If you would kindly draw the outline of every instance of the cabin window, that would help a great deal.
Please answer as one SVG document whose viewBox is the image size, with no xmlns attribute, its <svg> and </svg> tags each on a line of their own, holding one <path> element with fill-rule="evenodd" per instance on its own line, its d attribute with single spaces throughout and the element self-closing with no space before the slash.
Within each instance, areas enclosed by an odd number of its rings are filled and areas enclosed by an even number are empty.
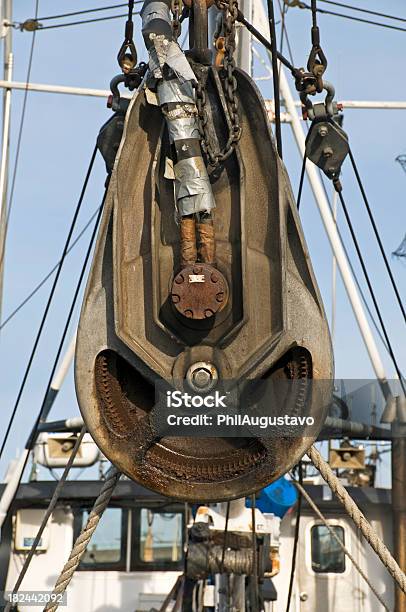
<svg viewBox="0 0 406 612">
<path fill-rule="evenodd" d="M 179 512 L 165 512 L 142 508 L 140 514 L 140 527 L 139 552 L 140 562 L 145 563 L 158 565 L 167 564 L 177 564 L 181 561 L 183 553 L 183 514 Z"/>
<path fill-rule="evenodd" d="M 314 525 L 311 530 L 311 552 L 312 568 L 315 573 L 343 573 L 345 570 L 345 553 L 340 547 L 336 539 L 325 525 Z M 345 544 L 343 527 L 335 525 L 330 525 L 330 528 L 343 544 Z"/>
<path fill-rule="evenodd" d="M 80 563 L 79 569 L 88 570 L 107 569 L 124 569 L 125 563 L 125 525 L 122 508 L 108 507 L 103 514 Z M 87 523 L 91 510 L 82 508 L 76 522 L 76 538 Z"/>
</svg>

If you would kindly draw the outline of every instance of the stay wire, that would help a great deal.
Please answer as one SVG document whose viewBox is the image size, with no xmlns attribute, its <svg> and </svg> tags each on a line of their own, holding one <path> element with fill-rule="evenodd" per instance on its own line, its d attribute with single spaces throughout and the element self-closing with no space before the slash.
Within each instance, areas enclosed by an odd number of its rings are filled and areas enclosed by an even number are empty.
<svg viewBox="0 0 406 612">
<path fill-rule="evenodd" d="M 38 31 L 67 27 L 71 26 L 82 25 L 92 23 L 100 22 L 127 17 L 127 14 L 118 14 L 120 15 L 115 15 L 107 17 L 104 17 L 86 20 L 66 23 L 52 25 L 38 28 Z M 141 13 L 136 11 L 135 15 L 139 15 Z"/>
<path fill-rule="evenodd" d="M 102 7 L 93 8 L 61 14 L 44 16 L 45 17 L 38 17 L 37 19 L 38 21 L 53 20 L 79 15 L 86 14 L 103 11 L 116 9 L 119 8 L 123 8 L 128 6 L 128 2 Z M 140 4 L 144 0 L 136 0 L 135 4 Z"/>
<path fill-rule="evenodd" d="M 278 65 L 277 48 L 276 37 L 275 20 L 273 0 L 267 0 L 268 14 L 271 44 L 271 55 L 273 79 L 274 100 L 275 118 L 275 131 L 278 154 L 281 159 L 283 158 L 282 151 L 281 119 L 280 95 Z"/>
<path fill-rule="evenodd" d="M 359 281 L 353 265 L 350 258 L 339 228 L 336 223 L 336 230 L 340 239 L 347 260 L 351 271 L 352 276 L 355 282 L 360 295 L 370 319 L 375 327 L 376 332 L 382 343 L 385 349 L 389 355 L 389 350 L 384 337 L 372 312 L 367 300 L 364 292 Z M 325 196 L 332 213 L 332 207 L 329 194 L 328 194 L 321 170 L 319 168 L 319 171 L 321 182 Z"/>
<path fill-rule="evenodd" d="M 86 432 L 86 427 L 84 426 L 80 432 L 68 460 L 63 473 L 56 486 L 50 502 L 43 518 L 41 524 L 29 551 L 14 587 L 12 591 L 14 595 L 18 590 L 26 574 L 39 543 L 42 535 L 50 517 L 56 505 L 62 490 L 79 449 L 81 443 Z"/>
<path fill-rule="evenodd" d="M 77 284 L 65 324 L 51 372 L 48 383 L 38 415 L 30 435 L 26 443 L 25 447 L 27 451 L 23 467 L 21 471 L 19 479 L 14 496 L 16 495 L 29 459 L 30 453 L 35 443 L 38 433 L 38 427 L 41 421 L 45 421 L 48 415 L 49 408 L 45 413 L 45 409 L 47 402 L 47 398 L 58 363 L 75 308 L 76 303 L 84 276 L 92 250 L 102 212 L 103 206 L 107 193 L 106 189 L 94 227 Z M 10 506 L 13 502 L 13 499 Z"/>
<path fill-rule="evenodd" d="M 256 507 L 256 495 L 252 493 L 251 498 L 251 516 L 252 538 L 252 552 L 253 556 L 252 563 L 251 594 L 251 612 L 259 612 L 259 600 L 258 577 L 258 563 L 256 529 L 255 511 Z"/>
<path fill-rule="evenodd" d="M 317 10 L 318 13 L 323 14 L 334 16 L 358 22 L 385 28 L 393 30 L 406 32 L 406 29 L 396 26 L 382 23 L 370 20 L 352 16 L 323 9 L 318 7 Z M 301 1 L 299 7 L 305 9 L 311 10 L 311 6 L 308 5 Z"/>
<path fill-rule="evenodd" d="M 53 299 L 62 269 L 70 242 L 82 204 L 94 163 L 97 151 L 97 145 L 95 145 L 79 198 L 71 223 L 62 253 L 60 261 L 48 298 L 36 336 L 17 396 L 6 430 L 0 451 L 0 458 L 1 458 L 9 436 L 10 431 L 14 421 L 17 411 L 33 362 L 42 334 Z"/>
<path fill-rule="evenodd" d="M 39 423 L 46 421 L 52 405 L 49 404 L 48 399 L 51 386 L 63 348 L 64 344 L 74 312 L 83 280 L 92 251 L 97 232 L 98 227 L 107 193 L 106 188 L 96 219 L 85 256 L 70 307 L 53 365 L 46 390 L 38 417 L 33 430 L 27 443 L 26 448 L 31 450 L 35 441 L 36 436 Z"/>
<path fill-rule="evenodd" d="M 371 9 L 366 9 L 338 2 L 335 2 L 331 0 L 319 0 L 319 1 L 342 8 L 346 8 L 354 11 L 372 15 L 384 18 L 402 22 L 406 22 L 406 18 L 402 18 L 397 16 L 391 15 L 370 10 Z"/>
<path fill-rule="evenodd" d="M 229 501 L 227 502 L 226 511 L 225 526 L 223 534 L 223 544 L 221 561 L 220 570 L 220 574 L 223 574 L 224 568 L 225 553 L 226 551 L 227 537 L 229 520 L 230 508 L 230 503 Z"/>
<path fill-rule="evenodd" d="M 405 322 L 406 324 L 406 312 L 390 266 L 383 245 L 367 196 L 351 149 L 350 147 L 349 151 L 349 155 L 351 162 L 364 203 L 369 218 L 383 259 L 389 277 L 400 309 L 402 313 Z"/>
<path fill-rule="evenodd" d="M 389 353 L 397 374 L 404 393 L 406 394 L 406 386 L 395 355 L 391 344 L 375 294 L 360 248 L 351 220 L 347 207 L 342 194 L 342 189 L 337 188 L 337 191 L 351 235 L 360 263 L 377 315 L 387 344 Z"/>
<path fill-rule="evenodd" d="M 29 57 L 25 84 L 23 101 L 19 125 L 16 149 L 10 189 L 10 194 L 8 200 L 4 233 L 3 251 L 0 254 L 0 268 L 2 267 L 5 254 L 5 245 L 9 222 L 11 211 L 13 205 L 17 174 L 20 156 L 23 132 L 24 128 L 27 105 L 29 86 L 31 75 L 36 37 L 36 31 L 34 31 L 32 37 Z M 36 0 L 35 11 L 35 15 L 37 15 L 39 7 L 39 0 Z"/>
<path fill-rule="evenodd" d="M 301 515 L 302 505 L 302 495 L 300 491 L 298 493 L 298 497 L 295 528 L 292 556 L 291 569 L 287 602 L 286 608 L 286 612 L 290 612 L 290 607 L 293 590 L 293 585 L 295 573 L 297 552 L 299 540 L 299 532 Z M 298 479 L 300 484 L 303 485 L 303 477 L 302 462 L 300 461 L 298 465 L 299 478 Z"/>
<path fill-rule="evenodd" d="M 14 317 L 36 294 L 46 282 L 52 275 L 58 267 L 61 261 L 60 259 L 34 288 L 5 319 L 4 319 L 0 325 L 0 330 L 2 330 Z M 66 254 L 70 253 L 80 240 L 87 230 L 96 216 L 100 208 L 97 208 L 86 223 L 80 231 L 68 249 Z"/>
<path fill-rule="evenodd" d="M 301 200 L 304 181 L 305 171 L 306 167 L 307 157 L 306 153 L 304 153 L 300 177 L 298 193 L 297 200 L 297 208 L 299 211 Z"/>
</svg>

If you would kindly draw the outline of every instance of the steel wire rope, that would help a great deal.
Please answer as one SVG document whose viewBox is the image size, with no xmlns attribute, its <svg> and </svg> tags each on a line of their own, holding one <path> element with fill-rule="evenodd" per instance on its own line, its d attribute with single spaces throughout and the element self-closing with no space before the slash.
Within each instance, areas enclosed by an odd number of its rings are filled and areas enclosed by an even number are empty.
<svg viewBox="0 0 406 612">
<path fill-rule="evenodd" d="M 2 330 L 14 317 L 34 296 L 41 288 L 52 275 L 57 268 L 61 261 L 60 259 L 43 278 L 8 316 L 4 319 L 0 325 L 0 330 Z M 80 240 L 90 226 L 93 220 L 96 216 L 100 208 L 99 206 L 93 213 L 89 219 L 80 231 L 68 249 L 66 254 L 69 254 L 76 245 Z"/>
<path fill-rule="evenodd" d="M 346 249 L 340 230 L 336 224 L 336 230 L 339 237 L 346 257 L 353 277 L 365 307 L 378 335 L 385 349 L 393 361 L 390 347 L 381 331 L 371 310 L 363 290 L 356 274 L 354 267 L 351 262 L 347 248 Z M 306 154 L 304 154 L 302 165 L 298 191 L 297 208 L 299 209 L 301 201 L 304 179 L 305 169 L 307 158 Z M 332 210 L 331 203 L 326 188 L 320 169 L 319 170 L 321 181 L 330 210 Z M 400 376 L 399 377 L 400 381 L 404 381 L 404 377 L 399 367 Z"/>
<path fill-rule="evenodd" d="M 67 27 L 92 23 L 107 21 L 120 18 L 127 17 L 127 14 L 120 14 L 106 17 L 102 17 L 93 19 L 79 21 L 59 24 L 41 27 L 38 28 L 38 31 Z M 140 15 L 140 11 L 134 13 L 134 15 Z"/>
<path fill-rule="evenodd" d="M 56 505 L 63 487 L 74 461 L 87 428 L 83 426 L 72 450 L 64 470 L 56 486 L 53 494 L 40 526 L 25 560 L 17 580 L 11 592 L 12 594 L 16 594 L 26 574 L 39 543 L 44 530 L 53 511 Z M 4 612 L 6 612 L 10 609 L 8 604 Z"/>
<path fill-rule="evenodd" d="M 387 344 L 388 350 L 390 355 L 404 393 L 406 397 L 406 386 L 399 366 L 390 341 L 376 297 L 361 251 L 345 201 L 342 194 L 342 189 L 337 189 L 337 190 L 340 201 L 350 232 L 361 266 L 377 315 Z"/>
<path fill-rule="evenodd" d="M 363 23 L 397 31 L 406 32 L 406 29 L 394 25 L 386 24 L 348 15 L 331 11 L 325 9 L 317 8 L 317 13 L 324 14 L 338 17 L 343 18 L 357 22 Z M 299 8 L 311 10 L 311 7 L 303 2 L 300 2 Z"/>
<path fill-rule="evenodd" d="M 0 459 L 2 455 L 22 396 L 32 365 L 37 349 L 47 318 L 50 307 L 52 303 L 55 292 L 66 256 L 67 251 L 76 223 L 82 204 L 93 167 L 97 151 L 97 145 L 95 145 L 79 198 L 71 223 L 62 253 L 60 263 L 49 294 L 48 298 L 30 355 L 17 396 L 6 430 L 0 450 Z"/>
<path fill-rule="evenodd" d="M 6 216 L 4 232 L 4 237 L 2 245 L 2 251 L 0 254 L 0 268 L 2 267 L 5 255 L 5 246 L 9 222 L 11 212 L 12 208 L 16 182 L 18 166 L 20 155 L 23 131 L 25 122 L 27 103 L 32 67 L 34 51 L 36 39 L 36 33 L 34 30 L 32 38 L 28 63 L 22 108 L 19 124 L 16 149 L 9 196 L 6 211 Z M 35 13 L 37 16 L 39 7 L 39 0 L 36 0 Z"/>
<path fill-rule="evenodd" d="M 365 581 L 378 600 L 386 611 L 390 612 L 390 610 L 365 573 L 352 555 L 346 547 L 328 522 L 326 518 L 322 513 L 319 508 L 308 493 L 302 484 L 300 484 L 291 474 L 292 481 L 298 490 L 298 493 L 302 495 L 319 518 L 324 524 L 341 549 L 350 560 L 360 575 Z"/>
<path fill-rule="evenodd" d="M 128 2 L 124 3 L 113 5 L 106 6 L 104 7 L 100 7 L 71 12 L 62 14 L 46 16 L 37 18 L 38 21 L 52 20 L 57 19 L 84 14 L 109 10 L 126 7 L 128 6 Z M 142 4 L 143 0 L 135 0 L 134 4 Z"/>
<path fill-rule="evenodd" d="M 404 18 L 375 11 L 368 9 L 357 7 L 350 5 L 329 0 L 318 0 L 327 4 L 334 5 L 342 8 L 346 8 L 354 11 L 381 17 L 398 21 L 406 23 L 406 18 Z"/>
<path fill-rule="evenodd" d="M 375 328 L 376 332 L 388 354 L 390 355 L 388 346 L 386 342 L 371 310 L 354 268 L 350 259 L 349 254 L 342 238 L 338 225 L 336 223 L 336 230 L 338 234 L 353 277 L 367 312 Z M 304 154 L 299 185 L 297 201 L 297 208 L 299 209 L 301 200 L 307 155 Z M 285 32 L 286 41 L 287 40 L 291 63 L 294 64 L 294 59 L 290 49 L 289 38 L 286 23 L 283 17 L 280 0 L 278 0 L 279 8 L 281 13 L 282 27 Z M 327 201 L 331 211 L 332 211 L 332 207 L 321 170 L 318 168 L 322 186 Z M 284 4 L 284 8 L 289 5 Z M 282 47 L 280 50 L 282 54 Z"/>
<path fill-rule="evenodd" d="M 250 612 L 259 612 L 259 608 L 258 567 L 257 542 L 256 529 L 256 521 L 255 517 L 256 503 L 256 495 L 255 493 L 251 495 L 251 522 L 252 544 L 252 569 L 251 588 L 250 597 L 251 601 Z"/>
<path fill-rule="evenodd" d="M 298 549 L 300 524 L 302 507 L 302 496 L 299 490 L 298 497 L 295 527 L 293 547 L 292 555 L 291 568 L 287 601 L 286 608 L 286 612 L 290 612 L 290 607 L 293 590 L 293 586 L 296 567 L 297 549 Z M 302 485 L 303 479 L 303 475 L 302 462 L 300 461 L 298 465 L 299 481 Z"/>
<path fill-rule="evenodd" d="M 367 196 L 351 148 L 349 150 L 349 155 L 356 178 L 368 216 L 370 220 L 384 263 L 398 303 L 406 324 L 406 312 L 403 304 L 391 269 L 383 245 Z"/>
<path fill-rule="evenodd" d="M 10 505 L 12 504 L 21 482 L 23 474 L 27 465 L 30 454 L 36 440 L 38 432 L 38 427 L 41 421 L 46 419 L 48 412 L 45 412 L 46 402 L 49 391 L 58 363 L 63 347 L 75 308 L 77 300 L 92 250 L 94 241 L 96 236 L 104 202 L 107 194 L 106 188 L 99 211 L 89 243 L 82 267 L 68 314 L 62 334 L 49 378 L 47 386 L 39 412 L 32 430 L 25 446 L 27 451 L 24 463 L 22 468 L 20 474 L 14 497 Z"/>
<path fill-rule="evenodd" d="M 226 510 L 225 525 L 223 535 L 223 541 L 222 552 L 220 570 L 220 574 L 222 574 L 224 570 L 224 564 L 227 541 L 228 526 L 229 522 L 230 508 L 230 501 L 228 501 L 226 506 Z"/>
<path fill-rule="evenodd" d="M 281 122 L 280 94 L 277 50 L 275 23 L 274 6 L 273 0 L 267 0 L 268 16 L 271 46 L 271 55 L 273 79 L 274 102 L 275 118 L 275 130 L 277 149 L 280 158 L 282 159 L 282 145 Z"/>
</svg>

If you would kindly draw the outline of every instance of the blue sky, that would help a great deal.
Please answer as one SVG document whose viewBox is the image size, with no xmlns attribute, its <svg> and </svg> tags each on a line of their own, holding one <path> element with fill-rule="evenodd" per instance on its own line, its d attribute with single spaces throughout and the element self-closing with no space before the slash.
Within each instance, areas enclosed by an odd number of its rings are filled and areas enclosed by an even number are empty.
<svg viewBox="0 0 406 612">
<path fill-rule="evenodd" d="M 7 246 L 3 317 L 7 315 L 30 291 L 59 258 L 99 128 L 111 115 L 103 99 L 36 93 L 29 93 L 27 111 Z M 404 56 L 406 32 L 396 32 L 320 14 L 321 43 L 329 61 L 326 77 L 336 85 L 337 100 L 406 100 L 406 83 L 404 77 Z M 399 245 L 406 231 L 406 175 L 394 160 L 397 155 L 406 151 L 406 111 L 347 110 L 344 126 L 348 134 L 388 256 Z M 125 19 L 37 32 L 31 82 L 108 89 L 110 79 L 119 72 L 115 57 L 123 39 Z M 4 472 L 7 463 L 24 444 L 39 409 L 89 237 L 88 232 L 67 260 L 47 324 L 20 407 L 0 471 Z M 7 423 L 37 330 L 50 287 L 49 282 L 35 297 L 0 333 L 1 386 L 0 432 Z M 348 162 L 341 175 L 347 202 L 401 368 L 406 371 L 406 347 L 404 327 Z M 374 375 L 340 279 L 337 288 L 337 314 L 335 348 L 336 376 L 344 378 L 368 378 Z M 317 210 L 307 184 L 302 197 L 301 215 L 305 234 L 328 316 L 331 310 L 331 251 Z M 287 14 L 287 25 L 296 65 L 305 65 L 310 48 L 310 12 L 293 7 Z M 100 203 L 105 175 L 104 164 L 99 156 L 77 227 L 81 228 Z M 15 80 L 25 81 L 32 34 L 14 29 Z M 284 159 L 296 194 L 301 163 L 288 125 L 283 125 Z M 51 414 L 50 419 L 72 416 L 78 413 L 71 372 Z M 40 0 L 40 16 L 113 4 L 111 0 L 85 3 L 75 0 L 56 3 L 51 0 Z M 13 163 L 23 92 L 13 93 L 11 158 Z M 15 0 L 14 21 L 19 22 L 33 16 L 35 1 Z M 406 294 L 406 265 L 391 259 L 391 265 L 402 295 Z M 387 0 L 384 12 L 406 17 L 406 8 L 400 0 Z M 356 270 L 363 279 L 340 211 L 339 223 Z M 355 5 L 380 11 L 382 2 L 354 0 Z M 136 17 L 138 59 L 145 59 L 145 50 L 139 36 L 140 20 Z M 393 376 L 393 367 L 382 348 L 382 356 L 389 377 Z M 265 97 L 271 97 L 271 81 L 264 81 L 261 85 Z M 77 313 L 69 337 L 73 334 Z M 108 14 L 122 13 L 122 8 Z"/>
</svg>

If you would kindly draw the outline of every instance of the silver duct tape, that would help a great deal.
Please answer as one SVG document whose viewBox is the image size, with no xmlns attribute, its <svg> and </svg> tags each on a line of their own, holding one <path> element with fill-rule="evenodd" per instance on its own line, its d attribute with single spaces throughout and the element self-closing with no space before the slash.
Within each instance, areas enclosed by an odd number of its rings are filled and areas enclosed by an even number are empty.
<svg viewBox="0 0 406 612">
<path fill-rule="evenodd" d="M 165 21 L 171 25 L 171 18 L 170 11 L 168 7 L 165 3 L 156 1 L 158 2 L 152 2 L 147 5 L 143 7 L 140 13 L 142 18 L 142 29 L 143 31 L 151 20 L 155 19 L 161 19 Z"/>
<path fill-rule="evenodd" d="M 181 217 L 192 214 L 206 211 L 208 212 L 214 208 L 215 208 L 215 202 L 213 197 L 211 193 L 206 193 L 202 194 L 198 194 L 193 196 L 188 196 L 177 201 L 177 209 L 178 213 Z"/>
<path fill-rule="evenodd" d="M 149 67 L 155 78 L 163 78 L 162 70 L 165 64 L 173 71 L 180 82 L 182 83 L 190 81 L 196 83 L 196 77 L 185 56 L 177 42 L 168 40 L 164 35 L 151 33 L 149 37 L 152 44 L 149 49 Z"/>
<path fill-rule="evenodd" d="M 176 42 L 172 42 L 169 46 L 168 52 L 166 60 L 166 64 L 173 70 L 181 82 L 184 81 L 188 81 L 197 82 L 196 77 L 184 53 Z"/>
<path fill-rule="evenodd" d="M 192 157 L 192 158 L 181 160 L 174 166 L 175 182 L 175 191 L 178 211 L 181 216 L 202 211 L 208 211 L 215 208 L 215 202 L 206 168 L 202 157 Z"/>
<path fill-rule="evenodd" d="M 194 104 L 195 100 L 193 87 L 191 81 L 181 82 L 177 79 L 173 79 L 168 81 L 164 80 L 160 82 L 157 89 L 159 100 L 161 105 L 168 103 L 184 102 L 185 103 Z"/>
<path fill-rule="evenodd" d="M 197 109 L 195 105 L 186 103 L 177 104 L 177 105 L 169 110 L 166 108 L 162 108 L 162 112 L 168 121 L 173 121 L 178 119 L 189 118 L 194 118 L 197 114 Z"/>
<path fill-rule="evenodd" d="M 200 133 L 198 128 L 197 117 L 193 115 L 192 117 L 175 119 L 171 120 L 167 119 L 167 124 L 169 136 L 170 141 L 173 142 L 178 140 L 189 139 L 200 139 Z"/>
</svg>

